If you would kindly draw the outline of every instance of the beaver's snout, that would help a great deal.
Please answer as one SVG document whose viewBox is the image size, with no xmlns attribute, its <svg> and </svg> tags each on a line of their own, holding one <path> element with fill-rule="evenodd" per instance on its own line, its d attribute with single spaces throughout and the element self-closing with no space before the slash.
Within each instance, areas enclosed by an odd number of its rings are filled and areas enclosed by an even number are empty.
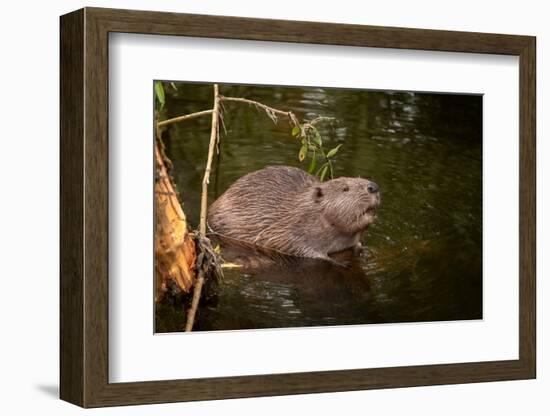
<svg viewBox="0 0 550 416">
<path fill-rule="evenodd" d="M 372 194 L 379 192 L 379 185 L 376 183 L 371 181 L 367 186 L 367 191 Z"/>
</svg>

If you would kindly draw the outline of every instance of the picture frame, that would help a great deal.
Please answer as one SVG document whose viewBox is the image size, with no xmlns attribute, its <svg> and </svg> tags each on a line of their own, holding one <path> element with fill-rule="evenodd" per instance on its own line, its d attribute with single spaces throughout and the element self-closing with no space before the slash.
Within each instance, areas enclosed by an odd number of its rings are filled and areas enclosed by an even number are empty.
<svg viewBox="0 0 550 416">
<path fill-rule="evenodd" d="M 62 16 L 60 20 L 60 144 L 60 399 L 84 407 L 93 407 L 327 392 L 525 379 L 536 378 L 536 280 L 535 269 L 536 229 L 536 159 L 535 136 L 536 114 L 536 41 L 534 37 L 524 36 L 276 20 L 93 8 L 86 8 Z M 108 123 L 109 64 L 108 35 L 114 32 L 229 39 L 269 41 L 365 47 L 508 55 L 519 56 L 519 200 L 519 359 L 512 360 L 420 365 L 328 371 L 116 383 L 109 382 L 109 223 L 108 200 L 109 179 L 108 146 L 109 142 Z"/>
</svg>

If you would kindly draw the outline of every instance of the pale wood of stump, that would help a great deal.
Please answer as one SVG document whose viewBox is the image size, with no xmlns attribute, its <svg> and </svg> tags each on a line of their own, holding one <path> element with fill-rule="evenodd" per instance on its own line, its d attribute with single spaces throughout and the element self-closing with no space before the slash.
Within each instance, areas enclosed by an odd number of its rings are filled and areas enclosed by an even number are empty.
<svg viewBox="0 0 550 416">
<path fill-rule="evenodd" d="M 172 279 L 185 292 L 189 292 L 194 283 L 195 277 L 195 265 L 196 253 L 194 240 L 188 231 L 186 217 L 178 198 L 157 144 L 155 141 L 155 155 L 158 177 L 155 183 L 155 214 L 156 218 L 155 241 L 156 300 L 162 298 L 168 280 Z"/>
</svg>

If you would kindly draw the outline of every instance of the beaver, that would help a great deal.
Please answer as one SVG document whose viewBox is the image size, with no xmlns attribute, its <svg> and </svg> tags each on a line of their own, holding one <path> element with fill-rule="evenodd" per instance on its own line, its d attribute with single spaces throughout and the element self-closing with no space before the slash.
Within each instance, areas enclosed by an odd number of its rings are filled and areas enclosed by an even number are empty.
<svg viewBox="0 0 550 416">
<path fill-rule="evenodd" d="M 362 232 L 375 220 L 380 200 L 379 186 L 370 180 L 359 178 L 341 177 L 321 183 L 316 177 L 300 169 L 287 166 L 269 166 L 243 176 L 233 184 L 210 206 L 208 216 L 208 225 L 213 234 L 293 256 L 331 260 L 330 254 L 352 248 L 359 249 Z"/>
</svg>

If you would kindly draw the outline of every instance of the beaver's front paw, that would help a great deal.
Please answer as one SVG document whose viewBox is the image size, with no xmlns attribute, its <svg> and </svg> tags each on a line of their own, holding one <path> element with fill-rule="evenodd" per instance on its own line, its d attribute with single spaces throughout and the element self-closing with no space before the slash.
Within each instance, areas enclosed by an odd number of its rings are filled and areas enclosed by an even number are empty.
<svg viewBox="0 0 550 416">
<path fill-rule="evenodd" d="M 361 252 L 362 254 L 364 248 L 360 241 L 353 247 L 353 254 L 357 256 L 361 255 Z"/>
</svg>

